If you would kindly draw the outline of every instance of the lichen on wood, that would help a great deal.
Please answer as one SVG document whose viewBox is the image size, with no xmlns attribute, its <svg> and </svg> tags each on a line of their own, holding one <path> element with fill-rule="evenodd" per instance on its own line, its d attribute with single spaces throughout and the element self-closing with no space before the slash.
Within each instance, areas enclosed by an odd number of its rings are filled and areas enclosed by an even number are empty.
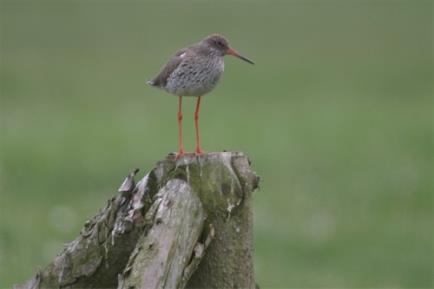
<svg viewBox="0 0 434 289">
<path fill-rule="evenodd" d="M 86 223 L 79 236 L 72 242 L 47 266 L 26 283 L 14 288 L 129 288 L 255 288 L 253 273 L 253 243 L 251 193 L 257 187 L 259 179 L 251 169 L 248 159 L 241 153 L 231 152 L 205 154 L 201 156 L 190 155 L 177 159 L 172 155 L 161 161 L 135 185 L 134 177 L 138 170 L 132 171 L 122 184 L 116 197 L 109 200 L 107 206 L 98 214 Z"/>
</svg>

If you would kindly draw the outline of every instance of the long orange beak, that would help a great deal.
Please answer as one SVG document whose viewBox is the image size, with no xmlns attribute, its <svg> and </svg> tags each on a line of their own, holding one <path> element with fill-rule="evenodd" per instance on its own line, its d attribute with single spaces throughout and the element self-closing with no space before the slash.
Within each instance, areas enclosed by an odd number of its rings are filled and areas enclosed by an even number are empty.
<svg viewBox="0 0 434 289">
<path fill-rule="evenodd" d="M 231 48 L 229 48 L 226 53 L 227 55 L 231 55 L 239 58 L 253 65 L 254 65 L 254 62 L 238 53 L 237 51 Z"/>
</svg>

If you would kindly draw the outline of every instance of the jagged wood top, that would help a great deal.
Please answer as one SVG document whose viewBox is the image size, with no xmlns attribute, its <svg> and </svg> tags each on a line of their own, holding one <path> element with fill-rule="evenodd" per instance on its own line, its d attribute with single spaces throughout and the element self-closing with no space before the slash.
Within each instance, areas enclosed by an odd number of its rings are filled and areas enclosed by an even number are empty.
<svg viewBox="0 0 434 289">
<path fill-rule="evenodd" d="M 206 216 L 205 222 L 196 222 L 187 215 L 180 220 L 190 220 L 192 228 L 196 228 L 197 233 L 183 239 L 186 242 L 211 224 L 215 228 L 216 239 L 210 244 L 202 239 L 186 247 L 194 250 L 196 258 L 191 258 L 191 263 L 181 263 L 185 267 L 183 275 L 172 268 L 166 272 L 172 272 L 172 284 L 180 284 L 177 288 L 185 288 L 214 284 L 212 288 L 232 288 L 236 282 L 242 283 L 248 287 L 253 284 L 252 243 L 252 223 L 250 203 L 251 192 L 257 187 L 259 179 L 251 169 L 247 157 L 237 152 L 207 153 L 201 156 L 188 155 L 179 159 L 172 155 L 161 161 L 136 184 L 133 179 L 138 170 L 131 172 L 121 186 L 118 195 L 110 199 L 100 213 L 86 222 L 78 237 L 64 248 L 48 266 L 38 272 L 34 277 L 24 284 L 13 287 L 17 289 L 60 288 L 118 288 L 118 274 L 125 271 L 132 262 L 133 253 L 140 244 L 140 240 L 155 228 L 160 228 L 160 234 L 171 231 L 168 220 L 166 230 L 151 212 L 150 208 L 157 206 L 157 200 L 161 201 L 162 195 L 177 197 L 176 192 L 180 185 L 185 184 L 183 196 L 189 200 L 199 197 L 203 212 L 197 211 L 196 205 L 187 210 L 183 209 L 172 214 L 176 214 L 194 212 Z M 198 265 L 203 256 L 199 251 L 210 245 L 199 267 Z M 181 230 L 184 237 L 187 233 L 194 230 Z M 241 261 L 244 270 L 239 269 Z M 124 275 L 124 281 L 129 278 Z M 193 274 L 197 266 L 198 270 Z"/>
</svg>

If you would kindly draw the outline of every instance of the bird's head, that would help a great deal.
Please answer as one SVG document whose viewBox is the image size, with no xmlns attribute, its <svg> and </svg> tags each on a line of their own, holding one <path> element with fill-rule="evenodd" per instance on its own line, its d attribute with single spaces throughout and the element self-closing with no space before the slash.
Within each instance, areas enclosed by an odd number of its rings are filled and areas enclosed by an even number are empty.
<svg viewBox="0 0 434 289">
<path fill-rule="evenodd" d="M 231 55 L 239 58 L 251 64 L 254 64 L 251 60 L 243 56 L 237 52 L 237 51 L 230 47 L 228 42 L 226 38 L 220 35 L 216 34 L 211 34 L 213 35 L 208 36 L 202 40 L 202 44 L 215 51 L 221 56 L 227 55 Z"/>
</svg>

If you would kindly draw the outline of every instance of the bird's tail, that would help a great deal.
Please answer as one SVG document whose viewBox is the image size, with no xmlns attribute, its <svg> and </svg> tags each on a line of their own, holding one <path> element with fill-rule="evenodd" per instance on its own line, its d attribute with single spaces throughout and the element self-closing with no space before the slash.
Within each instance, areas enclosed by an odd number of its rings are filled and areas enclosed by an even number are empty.
<svg viewBox="0 0 434 289">
<path fill-rule="evenodd" d="M 147 83 L 147 84 L 151 86 L 155 86 L 155 84 L 154 80 L 149 80 L 145 82 Z"/>
</svg>

